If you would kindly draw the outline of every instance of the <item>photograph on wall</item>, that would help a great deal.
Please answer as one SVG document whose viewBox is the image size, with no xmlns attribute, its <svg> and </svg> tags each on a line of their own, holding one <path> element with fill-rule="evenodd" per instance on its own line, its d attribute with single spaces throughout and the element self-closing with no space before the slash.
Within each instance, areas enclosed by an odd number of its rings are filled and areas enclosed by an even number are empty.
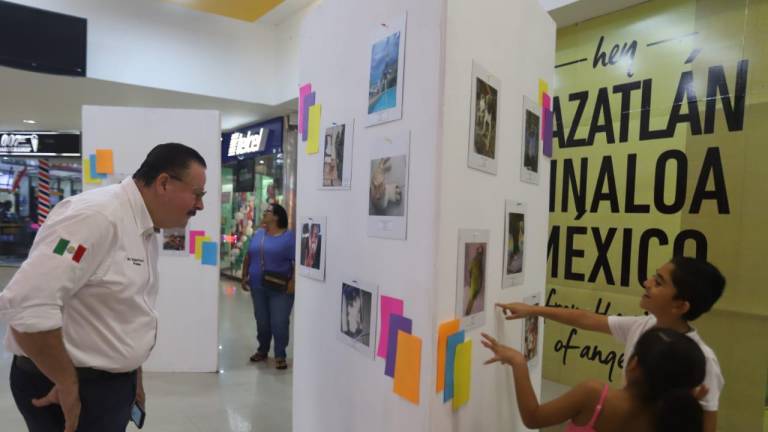
<svg viewBox="0 0 768 432">
<path fill-rule="evenodd" d="M 395 120 L 399 120 L 402 116 L 402 105 L 404 70 L 404 58 L 406 27 L 406 13 L 378 26 L 372 38 L 369 77 L 369 87 L 367 117 L 367 127 Z"/>
<path fill-rule="evenodd" d="M 394 137 L 385 137 L 373 143 L 370 148 L 370 166 L 369 185 L 368 236 L 375 237 L 404 240 L 406 238 L 407 220 L 410 134 L 407 132 Z"/>
<path fill-rule="evenodd" d="M 160 241 L 160 251 L 161 255 L 176 256 L 187 256 L 188 254 L 186 248 L 186 228 L 182 227 L 177 228 L 170 228 L 162 229 L 159 237 Z"/>
<path fill-rule="evenodd" d="M 524 96 L 523 99 L 523 121 L 521 171 L 521 181 L 528 183 L 535 184 L 539 184 L 539 172 L 540 130 L 539 132 L 540 122 L 539 109 L 533 101 Z"/>
<path fill-rule="evenodd" d="M 468 159 L 468 166 L 492 174 L 497 174 L 496 144 L 497 140 L 497 121 L 499 117 L 499 101 L 500 81 L 477 63 L 473 62 L 472 72 L 471 95 L 472 101 L 470 107 L 470 125 Z"/>
<path fill-rule="evenodd" d="M 340 302 L 340 326 L 339 339 L 373 360 L 374 352 L 376 331 L 377 311 L 375 307 L 378 303 L 378 288 L 374 285 L 353 280 L 342 282 Z"/>
<path fill-rule="evenodd" d="M 522 340 L 523 346 L 521 351 L 530 365 L 540 357 L 539 354 L 540 349 L 539 346 L 540 321 L 539 317 L 533 316 L 528 316 L 523 321 L 523 331 Z M 534 294 L 523 299 L 523 302 L 530 305 L 540 305 L 540 294 Z"/>
<path fill-rule="evenodd" d="M 323 167 L 322 171 L 323 175 L 321 189 L 350 189 L 351 185 L 352 161 L 352 142 L 354 131 L 354 122 L 353 120 L 340 124 L 336 124 L 326 129 L 324 138 Z"/>
<path fill-rule="evenodd" d="M 461 329 L 470 329 L 484 325 L 486 308 L 486 290 L 487 284 L 486 269 L 489 234 L 489 230 L 467 230 L 461 229 L 459 233 L 458 249 L 456 314 L 461 320 Z"/>
<path fill-rule="evenodd" d="M 325 243 L 327 238 L 326 231 L 326 217 L 303 217 L 299 226 L 301 235 L 300 240 L 299 274 L 316 280 L 325 281 L 325 256 L 327 248 Z"/>
<path fill-rule="evenodd" d="M 503 253 L 502 289 L 524 283 L 524 236 L 525 214 L 526 206 L 524 203 L 511 200 L 506 200 L 504 218 L 505 233 Z"/>
</svg>

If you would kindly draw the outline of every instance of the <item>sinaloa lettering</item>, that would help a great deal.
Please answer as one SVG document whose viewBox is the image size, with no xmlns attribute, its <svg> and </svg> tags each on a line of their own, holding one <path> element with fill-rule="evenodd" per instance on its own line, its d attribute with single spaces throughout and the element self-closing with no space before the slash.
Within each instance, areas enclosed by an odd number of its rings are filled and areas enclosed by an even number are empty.
<svg viewBox="0 0 768 432">
<path fill-rule="evenodd" d="M 585 213 L 597 213 L 604 209 L 614 214 L 649 214 L 651 210 L 651 202 L 639 202 L 636 195 L 638 175 L 637 176 L 638 155 L 631 153 L 626 156 L 626 172 L 620 178 L 625 179 L 624 189 L 620 189 L 614 169 L 613 156 L 607 155 L 602 158 L 597 178 L 593 184 L 588 184 L 589 158 L 585 157 L 580 158 L 577 165 L 573 159 L 566 158 L 561 161 L 553 159 L 550 163 L 550 197 L 549 206 L 550 212 L 558 211 L 564 213 L 570 212 L 571 201 L 576 211 L 575 220 L 581 219 Z M 657 157 L 654 174 L 653 195 L 653 207 L 659 214 L 674 214 L 684 211 L 693 214 L 700 213 L 704 201 L 711 201 L 716 205 L 718 214 L 731 214 L 725 178 L 725 173 L 720 151 L 718 147 L 709 147 L 701 164 L 692 195 L 688 194 L 689 165 L 687 156 L 682 150 L 672 149 L 663 152 Z M 560 208 L 557 207 L 557 194 L 560 189 Z M 666 192 L 668 183 L 675 189 Z M 667 198 L 667 192 L 673 192 L 671 200 Z M 690 204 L 686 207 L 686 198 L 690 195 Z M 667 174 L 668 169 L 672 171 L 672 175 Z"/>
</svg>

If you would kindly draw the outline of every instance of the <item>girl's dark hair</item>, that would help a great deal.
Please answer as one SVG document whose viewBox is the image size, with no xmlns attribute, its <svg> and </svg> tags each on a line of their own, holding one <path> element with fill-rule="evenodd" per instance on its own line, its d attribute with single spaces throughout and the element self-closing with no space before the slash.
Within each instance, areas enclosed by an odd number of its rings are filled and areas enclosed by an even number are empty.
<svg viewBox="0 0 768 432">
<path fill-rule="evenodd" d="M 693 390 L 704 381 L 706 361 L 703 352 L 696 342 L 690 338 L 674 330 L 657 328 L 646 331 L 639 339 L 631 356 L 637 359 L 643 378 L 646 402 L 655 407 L 656 432 L 700 432 L 703 427 L 703 412 L 700 404 L 693 395 Z"/>
<path fill-rule="evenodd" d="M 288 228 L 288 218 L 287 213 L 284 207 L 279 204 L 274 203 L 270 205 L 271 209 L 274 216 L 278 218 L 277 224 L 279 228 Z"/>
</svg>

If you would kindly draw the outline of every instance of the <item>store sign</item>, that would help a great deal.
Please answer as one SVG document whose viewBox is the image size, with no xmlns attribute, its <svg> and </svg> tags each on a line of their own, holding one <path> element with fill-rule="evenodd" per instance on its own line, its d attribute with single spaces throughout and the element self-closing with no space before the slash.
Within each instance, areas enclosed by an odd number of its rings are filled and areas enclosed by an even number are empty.
<svg viewBox="0 0 768 432">
<path fill-rule="evenodd" d="M 253 134 L 249 130 L 245 136 L 241 133 L 237 132 L 231 135 L 227 154 L 229 157 L 238 156 L 259 152 L 264 150 L 266 146 L 269 130 L 261 127 L 258 134 Z"/>
<path fill-rule="evenodd" d="M 0 138 L 0 150 L 4 153 L 35 153 L 38 149 L 38 134 L 3 134 Z"/>
</svg>

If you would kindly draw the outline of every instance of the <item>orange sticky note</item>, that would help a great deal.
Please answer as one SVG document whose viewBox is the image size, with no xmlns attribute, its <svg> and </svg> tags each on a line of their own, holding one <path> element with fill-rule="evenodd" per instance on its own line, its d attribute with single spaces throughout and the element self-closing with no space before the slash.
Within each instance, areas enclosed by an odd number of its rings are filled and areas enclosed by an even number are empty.
<svg viewBox="0 0 768 432">
<path fill-rule="evenodd" d="M 422 342 L 420 338 L 402 331 L 398 331 L 396 363 L 395 364 L 394 384 L 393 391 L 397 394 L 409 401 L 417 405 L 419 404 L 420 372 L 421 352 Z"/>
<path fill-rule="evenodd" d="M 457 344 L 454 372 L 454 397 L 452 403 L 453 410 L 457 410 L 468 402 L 470 397 L 471 379 L 471 364 L 472 344 L 472 340 L 468 340 L 458 345 Z"/>
<path fill-rule="evenodd" d="M 100 174 L 114 174 L 113 155 L 113 151 L 110 149 L 96 149 L 96 172 Z"/>
<path fill-rule="evenodd" d="M 445 322 L 440 325 L 438 331 L 437 369 L 436 392 L 444 391 L 445 381 L 445 362 L 447 339 L 448 336 L 460 330 L 460 321 L 456 319 Z"/>
</svg>

